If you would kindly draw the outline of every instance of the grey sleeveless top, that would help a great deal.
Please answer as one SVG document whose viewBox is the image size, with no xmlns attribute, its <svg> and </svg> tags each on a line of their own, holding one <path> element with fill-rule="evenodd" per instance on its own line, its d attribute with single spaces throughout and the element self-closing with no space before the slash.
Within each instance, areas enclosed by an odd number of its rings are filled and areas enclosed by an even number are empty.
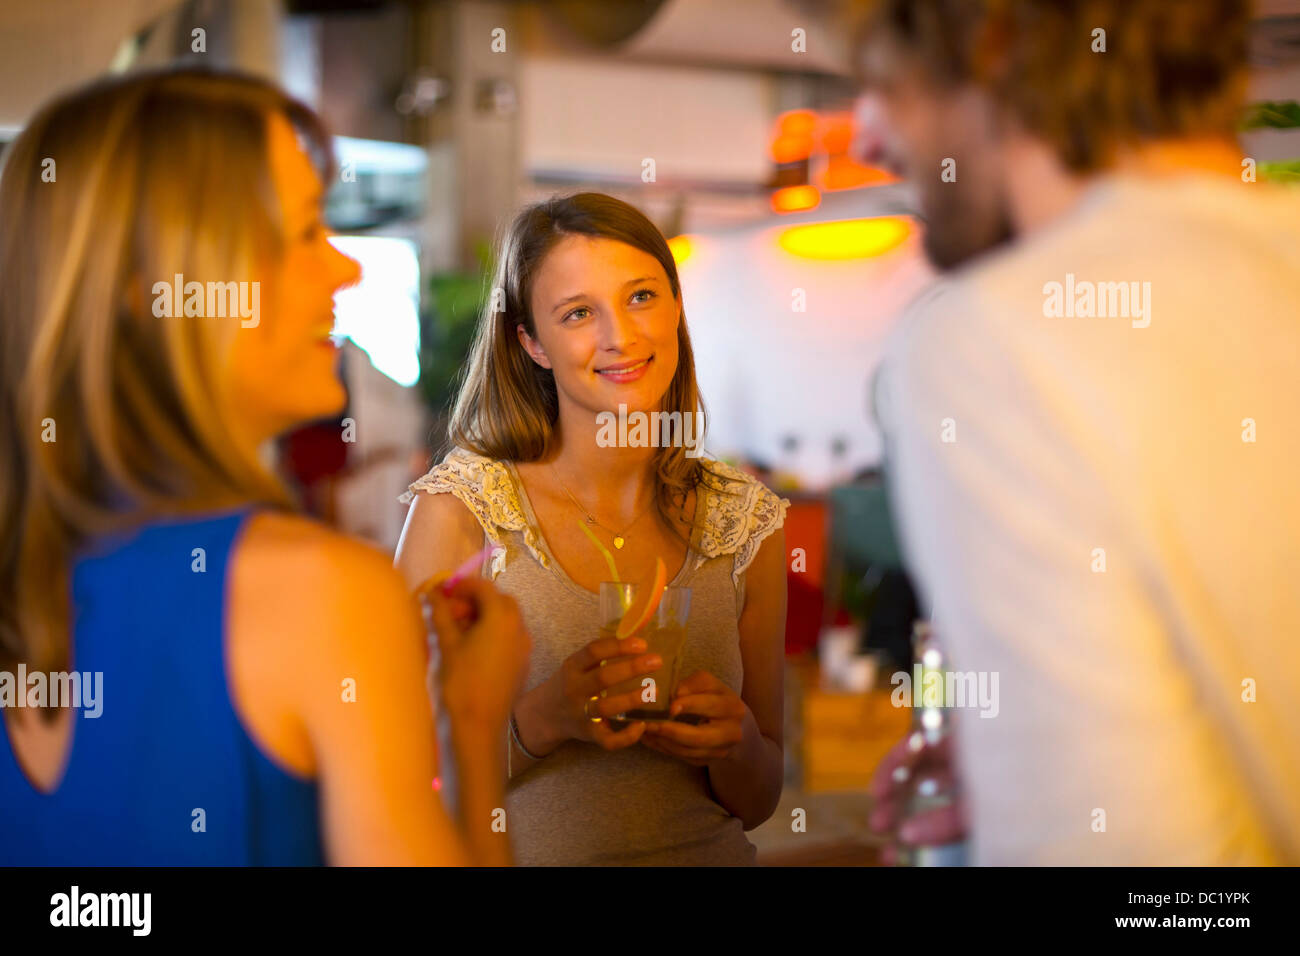
<svg viewBox="0 0 1300 956">
<path fill-rule="evenodd" d="M 750 865 L 756 852 L 744 835 L 742 824 L 713 798 L 706 768 L 691 765 L 638 744 L 610 753 L 591 743 L 569 740 L 528 770 L 516 770 L 507 785 L 506 826 L 519 865 Z M 572 581 L 552 556 L 513 465 L 457 449 L 401 496 L 406 503 L 418 492 L 455 494 L 479 520 L 487 541 L 497 545 L 484 573 L 518 601 L 534 644 L 525 689 L 531 689 L 552 676 L 564 659 L 597 637 L 599 596 Z M 684 564 L 670 584 L 692 587 L 692 602 L 680 674 L 708 670 L 739 694 L 744 681 L 737 623 L 744 604 L 745 571 L 765 537 L 782 526 L 788 504 L 748 475 L 717 461 L 705 461 L 710 470 L 729 479 L 727 494 L 701 486 L 692 536 Z"/>
</svg>

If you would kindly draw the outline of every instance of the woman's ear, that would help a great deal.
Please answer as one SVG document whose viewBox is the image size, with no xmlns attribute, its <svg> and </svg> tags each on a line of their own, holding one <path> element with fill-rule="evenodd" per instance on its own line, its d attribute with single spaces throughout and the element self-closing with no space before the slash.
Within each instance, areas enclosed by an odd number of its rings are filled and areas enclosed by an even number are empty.
<svg viewBox="0 0 1300 956">
<path fill-rule="evenodd" d="M 547 369 L 553 368 L 541 345 L 528 334 L 523 324 L 519 323 L 516 327 L 520 343 L 536 364 Z"/>
</svg>

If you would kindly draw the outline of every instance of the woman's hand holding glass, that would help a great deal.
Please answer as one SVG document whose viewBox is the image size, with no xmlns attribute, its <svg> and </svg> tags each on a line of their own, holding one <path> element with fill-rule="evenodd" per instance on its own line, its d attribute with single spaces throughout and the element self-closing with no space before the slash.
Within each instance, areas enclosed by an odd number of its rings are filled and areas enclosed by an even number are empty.
<svg viewBox="0 0 1300 956">
<path fill-rule="evenodd" d="M 610 727 L 609 718 L 636 708 L 640 700 L 639 690 L 611 695 L 609 687 L 653 672 L 662 665 L 658 655 L 646 654 L 646 641 L 636 637 L 622 639 L 603 637 L 589 643 L 566 659 L 554 675 L 540 688 L 545 704 L 542 711 L 558 737 L 592 742 L 607 750 L 616 750 L 635 744 L 645 731 L 645 722 L 633 722 L 620 731 Z"/>
<path fill-rule="evenodd" d="M 730 757 L 739 749 L 744 737 L 744 723 L 749 711 L 742 698 L 723 682 L 707 671 L 698 671 L 678 683 L 670 710 L 672 719 L 686 713 L 705 718 L 698 726 L 673 720 L 652 722 L 648 727 L 642 741 L 646 746 L 696 766 L 701 766 Z"/>
</svg>

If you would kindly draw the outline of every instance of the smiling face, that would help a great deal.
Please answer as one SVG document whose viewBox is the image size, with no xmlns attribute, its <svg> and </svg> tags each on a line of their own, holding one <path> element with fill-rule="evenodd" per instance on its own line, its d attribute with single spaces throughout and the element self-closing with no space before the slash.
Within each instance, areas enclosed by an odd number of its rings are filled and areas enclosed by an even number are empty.
<svg viewBox="0 0 1300 956">
<path fill-rule="evenodd" d="M 880 125 L 878 140 L 882 152 L 872 159 L 898 173 L 915 187 L 925 222 L 923 244 L 930 261 L 940 269 L 951 269 L 1011 239 L 1013 230 L 1002 177 L 1004 168 L 997 151 L 998 126 L 987 97 L 972 88 L 940 92 L 916 82 L 904 82 L 865 97 Z"/>
<path fill-rule="evenodd" d="M 345 403 L 345 393 L 336 373 L 337 351 L 329 335 L 333 325 L 333 295 L 337 290 L 360 279 L 360 264 L 337 251 L 329 242 L 322 218 L 323 183 L 288 119 L 276 113 L 268 120 L 269 158 L 273 182 L 281 205 L 284 242 L 281 258 L 263 268 L 260 279 L 260 318 L 255 326 L 238 328 L 234 333 L 230 369 L 235 400 L 240 417 L 256 441 L 272 437 L 299 424 L 339 412 Z"/>
<path fill-rule="evenodd" d="M 1005 180 L 1006 164 L 1000 151 L 1004 129 L 996 106 L 990 95 L 973 84 L 935 80 L 912 56 L 884 37 L 862 51 L 862 63 L 868 87 L 857 100 L 857 122 L 868 129 L 859 131 L 859 143 L 865 150 L 862 160 L 889 168 L 914 187 L 925 223 L 922 243 L 930 261 L 940 269 L 952 269 L 1012 238 L 1013 230 Z"/>
<path fill-rule="evenodd" d="M 681 318 L 681 296 L 675 295 L 663 266 L 653 255 L 620 241 L 583 235 L 566 235 L 546 254 L 534 278 L 528 303 L 534 331 L 531 336 L 521 323 L 517 328 L 519 340 L 536 363 L 553 371 L 562 415 L 616 411 L 623 404 L 630 411 L 658 411 L 678 366 L 678 328 Z"/>
</svg>

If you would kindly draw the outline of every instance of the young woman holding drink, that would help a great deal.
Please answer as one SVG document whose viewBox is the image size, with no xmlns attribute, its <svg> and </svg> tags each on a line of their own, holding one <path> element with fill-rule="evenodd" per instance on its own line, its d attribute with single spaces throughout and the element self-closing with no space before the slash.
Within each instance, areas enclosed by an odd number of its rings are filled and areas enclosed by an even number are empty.
<svg viewBox="0 0 1300 956">
<path fill-rule="evenodd" d="M 518 600 L 534 643 L 530 673 L 501 744 L 508 760 L 507 825 L 518 862 L 526 864 L 749 864 L 755 853 L 743 833 L 769 817 L 779 799 L 782 777 L 782 685 L 785 606 L 784 503 L 751 477 L 684 447 L 702 411 L 675 263 L 664 237 L 638 210 L 611 197 L 588 193 L 538 203 L 518 214 L 501 245 L 492 299 L 482 317 L 449 430 L 452 452 L 409 490 L 410 511 L 396 560 L 412 588 L 489 543 L 496 549 L 484 573 Z M 634 636 L 602 635 L 601 584 L 618 578 L 641 585 L 632 613 L 644 608 L 659 561 L 666 570 L 657 583 L 690 589 L 689 617 L 671 706 L 679 720 L 635 720 L 619 728 L 612 719 L 644 705 L 640 681 L 672 664 L 647 644 L 664 618 Z M 605 416 L 679 412 L 687 425 L 657 445 L 612 441 Z"/>
<path fill-rule="evenodd" d="M 259 459 L 263 443 L 296 424 L 336 413 L 345 399 L 330 338 L 333 293 L 358 277 L 357 264 L 335 250 L 322 223 L 322 196 L 330 178 L 329 141 L 312 113 L 260 79 L 179 70 L 107 80 L 54 102 L 32 118 L 5 157 L 0 199 L 0 673 L 103 675 L 101 713 L 51 706 L 3 707 L 0 741 L 0 863 L 33 865 L 509 863 L 508 845 L 486 825 L 502 798 L 505 766 L 497 748 L 528 652 L 515 603 L 481 581 L 466 582 L 451 596 L 476 606 L 477 624 L 454 624 L 450 598 L 431 598 L 440 627 L 445 681 L 439 694 L 453 721 L 463 826 L 459 832 L 439 801 L 433 724 L 423 683 L 426 643 L 417 607 L 385 555 L 293 514 L 284 492 Z M 260 306 L 256 321 L 160 306 L 153 294 L 181 277 L 200 286 L 252 284 Z"/>
</svg>

